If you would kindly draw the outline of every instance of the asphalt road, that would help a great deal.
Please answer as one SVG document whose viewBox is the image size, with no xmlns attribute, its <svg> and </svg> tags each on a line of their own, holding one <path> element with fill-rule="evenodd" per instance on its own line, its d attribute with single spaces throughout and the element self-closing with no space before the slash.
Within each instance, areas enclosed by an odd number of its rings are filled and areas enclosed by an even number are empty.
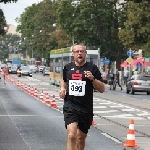
<svg viewBox="0 0 150 150">
<path fill-rule="evenodd" d="M 66 130 L 64 126 L 63 115 L 59 109 L 52 108 L 41 101 L 37 99 L 25 92 L 17 86 L 13 82 L 7 81 L 6 85 L 3 84 L 3 79 L 0 82 L 0 150 L 66 150 Z M 85 150 L 119 150 L 123 149 L 122 143 L 118 143 L 107 137 L 103 135 L 101 131 L 92 126 L 91 127 L 87 139 L 86 146 Z M 21 79 L 25 82 L 26 77 Z"/>
<path fill-rule="evenodd" d="M 22 140 L 28 145 L 29 149 L 37 149 L 34 145 L 38 145 L 39 150 L 58 150 L 65 150 L 66 134 L 66 130 L 64 129 L 64 125 L 62 113 L 63 100 L 59 98 L 58 93 L 59 88 L 49 84 L 49 76 L 43 76 L 40 74 L 33 74 L 32 78 L 27 77 L 23 77 L 19 78 L 15 75 L 11 75 L 11 82 L 10 80 L 5 87 L 1 81 L 0 85 L 0 99 L 2 103 L 2 106 L 6 106 L 2 110 L 10 112 L 9 117 L 14 124 L 10 127 L 14 126 L 17 130 L 21 136 Z M 123 149 L 122 145 L 124 144 L 127 138 L 127 134 L 129 127 L 130 120 L 134 118 L 135 124 L 135 137 L 136 143 L 139 147 L 135 149 L 142 150 L 150 150 L 150 130 L 149 126 L 150 124 L 150 97 L 144 93 L 138 93 L 134 95 L 127 95 L 124 90 L 120 92 L 120 88 L 117 88 L 116 91 L 110 91 L 108 86 L 106 84 L 106 89 L 103 94 L 96 92 L 94 94 L 94 119 L 95 125 L 90 129 L 89 134 L 87 140 L 87 146 L 85 150 L 113 150 Z M 25 84 L 31 87 L 36 87 L 38 90 L 38 94 L 39 98 L 42 90 L 44 94 L 45 93 L 49 93 L 51 101 L 54 94 L 56 98 L 57 109 L 52 109 L 37 99 L 34 98 L 17 87 L 17 86 L 13 84 L 18 82 L 19 80 L 20 87 L 24 88 Z M 42 141 L 46 141 L 45 136 L 49 138 L 54 134 L 54 139 L 60 142 L 60 146 L 57 141 L 56 147 L 53 143 L 48 140 L 48 147 L 41 147 L 41 142 L 45 146 L 47 145 Z M 15 101 L 9 103 L 9 99 L 15 96 Z M 11 93 L 8 98 L 7 103 L 5 96 L 8 96 L 8 93 Z M 60 132 L 63 137 L 61 141 L 59 137 Z M 49 117 L 47 118 L 43 114 L 44 112 Z M 45 122 L 48 122 L 48 125 L 46 129 Z M 16 111 L 16 116 L 11 115 Z M 129 147 L 125 149 L 134 149 Z M 26 118 L 24 119 L 18 119 L 20 118 Z M 48 132 L 44 131 L 48 129 Z M 56 133 L 57 139 L 54 133 Z M 22 130 L 24 131 L 22 135 Z M 44 133 L 46 135 L 43 137 Z M 43 118 L 44 117 L 44 122 L 42 116 Z M 31 136 L 30 131 L 32 134 Z"/>
</svg>

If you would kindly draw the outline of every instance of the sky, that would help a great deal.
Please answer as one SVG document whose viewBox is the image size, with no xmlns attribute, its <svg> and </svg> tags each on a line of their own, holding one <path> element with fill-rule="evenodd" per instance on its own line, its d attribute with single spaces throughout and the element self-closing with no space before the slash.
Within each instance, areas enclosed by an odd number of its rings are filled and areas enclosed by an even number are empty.
<svg viewBox="0 0 150 150">
<path fill-rule="evenodd" d="M 3 4 L 5 3 L 0 3 L 0 8 L 3 10 L 4 14 L 7 24 L 12 24 L 16 26 L 17 26 L 17 24 L 15 20 L 17 17 L 21 17 L 19 16 L 25 11 L 25 7 L 26 9 L 27 7 L 33 5 L 31 4 L 37 3 L 43 0 L 18 0 L 18 2 L 16 3 L 11 3 Z"/>
</svg>

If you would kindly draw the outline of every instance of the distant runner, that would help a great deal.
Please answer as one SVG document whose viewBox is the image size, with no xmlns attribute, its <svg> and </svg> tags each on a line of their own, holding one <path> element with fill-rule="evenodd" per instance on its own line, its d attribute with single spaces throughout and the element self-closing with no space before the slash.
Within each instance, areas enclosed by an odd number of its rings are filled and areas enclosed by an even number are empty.
<svg viewBox="0 0 150 150">
<path fill-rule="evenodd" d="M 4 78 L 4 84 L 6 84 L 6 77 L 8 74 L 8 70 L 6 66 L 4 66 L 4 68 L 2 70 L 2 74 Z"/>
<path fill-rule="evenodd" d="M 0 66 L 0 80 L 1 78 L 2 70 Z"/>
</svg>

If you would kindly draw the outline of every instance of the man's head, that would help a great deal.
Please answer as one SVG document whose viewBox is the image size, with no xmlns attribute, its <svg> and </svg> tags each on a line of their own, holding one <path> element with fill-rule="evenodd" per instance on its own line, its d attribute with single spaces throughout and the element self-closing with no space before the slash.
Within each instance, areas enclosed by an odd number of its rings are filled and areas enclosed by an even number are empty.
<svg viewBox="0 0 150 150">
<path fill-rule="evenodd" d="M 86 47 L 84 44 L 80 43 L 78 44 L 76 44 L 72 46 L 72 56 L 74 57 L 74 61 L 79 64 L 81 64 L 85 62 L 86 54 L 87 54 Z"/>
</svg>

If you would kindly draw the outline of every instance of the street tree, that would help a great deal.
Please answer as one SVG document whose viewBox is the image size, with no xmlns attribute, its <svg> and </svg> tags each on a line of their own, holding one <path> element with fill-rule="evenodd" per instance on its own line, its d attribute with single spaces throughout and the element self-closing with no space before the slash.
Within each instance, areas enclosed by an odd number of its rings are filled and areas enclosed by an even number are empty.
<svg viewBox="0 0 150 150">
<path fill-rule="evenodd" d="M 0 60 L 5 60 L 7 57 L 7 59 L 9 58 L 9 54 L 13 53 L 17 53 L 20 51 L 18 50 L 22 48 L 20 46 L 21 42 L 20 44 L 21 39 L 19 35 L 15 34 L 9 34 L 11 33 L 7 34 L 6 34 L 2 36 L 0 36 Z"/>
<path fill-rule="evenodd" d="M 0 21 L 1 19 L 0 24 L 0 36 L 4 35 L 5 34 L 5 30 L 4 27 L 6 27 L 6 22 L 4 14 L 2 9 L 0 9 Z"/>
<path fill-rule="evenodd" d="M 61 30 L 64 30 L 70 37 L 74 36 L 75 38 L 75 42 L 79 40 L 85 42 L 87 46 L 88 45 L 92 45 L 94 46 L 101 47 L 101 56 L 107 57 L 108 58 L 112 60 L 112 61 L 117 60 L 117 68 L 120 68 L 120 64 L 123 57 L 123 54 L 127 52 L 118 37 L 119 28 L 123 28 L 123 22 L 125 21 L 126 17 L 126 7 L 125 3 L 117 5 L 117 0 L 98 0 L 90 1 L 84 0 L 80 1 L 80 4 L 72 6 L 72 2 L 71 0 L 67 0 L 65 1 L 57 1 L 58 5 L 57 10 L 57 20 L 61 25 Z"/>
<path fill-rule="evenodd" d="M 150 1 L 148 0 L 128 0 L 126 1 L 131 1 L 135 3 L 141 3 L 145 1 L 149 3 L 150 3 Z"/>
<path fill-rule="evenodd" d="M 20 18 L 17 18 L 17 21 L 19 25 L 17 27 L 17 31 L 19 31 L 22 33 L 22 37 L 23 39 L 25 38 L 24 42 L 31 56 L 31 49 L 34 50 L 34 54 L 36 50 L 36 53 L 37 57 L 49 57 L 49 52 L 50 50 L 59 48 L 66 47 L 67 44 L 65 43 L 68 43 L 67 39 L 67 35 L 64 34 L 59 28 L 59 24 L 55 26 L 53 26 L 56 22 L 55 2 L 49 1 L 50 0 L 45 0 L 43 1 L 26 8 L 24 13 L 22 14 L 21 14 Z"/>
<path fill-rule="evenodd" d="M 150 46 L 150 36 L 149 38 L 150 32 L 150 5 L 149 1 L 144 0 L 140 3 L 128 2 L 127 9 L 127 19 L 124 24 L 125 26 L 125 28 L 120 30 L 119 35 L 119 37 L 125 47 L 132 48 L 130 49 L 137 50 L 141 49 L 144 50 L 148 50 Z"/>
</svg>

